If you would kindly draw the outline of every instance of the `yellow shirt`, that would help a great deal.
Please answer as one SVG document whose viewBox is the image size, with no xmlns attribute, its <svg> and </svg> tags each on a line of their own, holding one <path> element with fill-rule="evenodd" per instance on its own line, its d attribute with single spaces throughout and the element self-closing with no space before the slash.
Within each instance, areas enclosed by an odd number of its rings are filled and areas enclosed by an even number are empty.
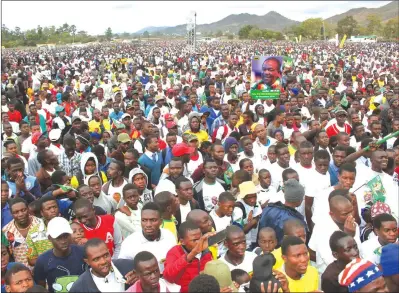
<svg viewBox="0 0 399 293">
<path fill-rule="evenodd" d="M 176 239 L 176 243 L 178 241 L 177 232 L 176 224 L 176 220 L 174 216 L 172 216 L 171 220 L 169 220 L 163 219 L 163 222 L 160 227 L 164 229 L 166 229 L 173 233 Z"/>
<path fill-rule="evenodd" d="M 294 293 L 295 292 L 312 292 L 318 290 L 319 276 L 319 275 L 316 269 L 312 266 L 308 266 L 306 273 L 298 280 L 294 280 L 292 279 L 286 274 L 287 279 L 289 283 L 288 285 L 289 287 L 290 292 Z"/>
<path fill-rule="evenodd" d="M 241 115 L 236 125 L 237 128 L 244 123 L 243 116 Z"/>
<path fill-rule="evenodd" d="M 369 111 L 370 110 L 372 111 L 376 109 L 375 105 L 374 104 L 374 100 L 376 96 L 372 96 L 370 99 Z M 382 99 L 382 104 L 385 104 L 386 103 L 386 99 L 384 96 Z"/>
<path fill-rule="evenodd" d="M 71 179 L 71 186 L 76 189 L 79 187 L 79 182 L 76 176 L 73 176 Z M 103 182 L 103 184 L 107 182 L 108 180 L 106 175 L 102 170 L 101 172 L 101 178 Z"/>
<path fill-rule="evenodd" d="M 274 266 L 273 265 L 273 269 L 278 270 L 280 270 L 284 263 L 284 259 L 283 261 L 282 256 L 281 247 L 271 252 L 275 258 L 276 260 L 276 262 Z M 310 265 L 310 259 L 309 261 L 309 267 Z M 310 258 L 310 253 L 309 256 Z"/>
<path fill-rule="evenodd" d="M 89 132 L 97 132 L 101 134 L 100 122 L 97 122 L 97 121 L 93 119 L 94 120 L 89 121 L 88 125 L 89 127 Z M 105 130 L 110 131 L 111 129 L 110 123 L 109 119 L 107 119 L 103 120 L 103 123 L 102 123 L 105 129 Z"/>
<path fill-rule="evenodd" d="M 209 136 L 207 132 L 203 130 L 198 131 L 200 132 L 195 133 L 190 130 L 188 130 L 184 133 L 192 134 L 195 135 L 198 139 L 200 145 L 205 141 L 209 141 Z"/>
<path fill-rule="evenodd" d="M 297 150 L 291 145 L 289 145 L 288 148 L 290 155 L 290 156 L 294 156 Z"/>
</svg>

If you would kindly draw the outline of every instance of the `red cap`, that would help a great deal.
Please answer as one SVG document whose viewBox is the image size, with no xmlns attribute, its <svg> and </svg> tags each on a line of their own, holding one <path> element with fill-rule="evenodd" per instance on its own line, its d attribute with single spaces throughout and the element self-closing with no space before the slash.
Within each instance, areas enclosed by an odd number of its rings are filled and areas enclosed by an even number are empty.
<svg viewBox="0 0 399 293">
<path fill-rule="evenodd" d="M 362 79 L 363 78 L 362 74 L 358 74 L 357 77 L 357 79 Z"/>
<path fill-rule="evenodd" d="M 172 155 L 176 157 L 179 157 L 187 154 L 191 154 L 196 150 L 192 147 L 190 147 L 183 143 L 179 143 L 174 146 L 173 145 L 172 151 Z"/>
<path fill-rule="evenodd" d="M 42 136 L 42 133 L 40 132 L 34 132 L 31 137 L 32 143 L 32 144 L 36 145 L 36 144 L 41 136 Z"/>
<path fill-rule="evenodd" d="M 303 82 L 307 83 L 311 83 L 312 82 L 308 79 L 307 79 Z"/>
<path fill-rule="evenodd" d="M 166 123 L 166 128 L 169 129 L 175 127 L 177 124 L 175 122 L 171 121 Z"/>
<path fill-rule="evenodd" d="M 170 94 L 168 93 L 172 93 L 173 95 L 174 91 L 173 89 L 168 89 L 167 93 Z"/>
<path fill-rule="evenodd" d="M 174 116 L 173 115 L 168 113 L 169 114 L 165 114 L 164 117 L 165 121 L 172 119 L 174 119 Z"/>
</svg>

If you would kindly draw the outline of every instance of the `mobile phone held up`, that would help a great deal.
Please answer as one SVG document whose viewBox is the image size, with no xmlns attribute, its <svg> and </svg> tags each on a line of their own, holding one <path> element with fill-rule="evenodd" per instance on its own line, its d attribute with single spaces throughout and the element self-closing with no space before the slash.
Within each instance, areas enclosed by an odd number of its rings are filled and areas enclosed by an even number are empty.
<svg viewBox="0 0 399 293">
<path fill-rule="evenodd" d="M 209 237 L 208 241 L 208 245 L 211 246 L 215 244 L 219 243 L 225 240 L 226 238 L 226 231 L 225 229 L 218 232 L 214 235 L 210 237 Z"/>
</svg>

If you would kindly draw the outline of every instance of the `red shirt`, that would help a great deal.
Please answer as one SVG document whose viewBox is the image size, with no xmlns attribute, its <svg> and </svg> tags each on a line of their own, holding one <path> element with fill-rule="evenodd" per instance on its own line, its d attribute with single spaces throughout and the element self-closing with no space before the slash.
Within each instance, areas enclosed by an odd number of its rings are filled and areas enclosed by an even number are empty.
<svg viewBox="0 0 399 293">
<path fill-rule="evenodd" d="M 330 139 L 332 136 L 336 136 L 341 131 L 338 129 L 336 124 L 332 124 L 326 129 L 326 133 Z M 351 126 L 345 123 L 344 126 L 344 132 L 346 132 L 349 136 L 351 133 Z"/>
<path fill-rule="evenodd" d="M 213 260 L 212 255 L 210 251 L 206 251 L 201 255 L 200 259 L 195 258 L 188 264 L 186 257 L 186 253 L 181 245 L 177 245 L 170 249 L 166 256 L 163 275 L 164 279 L 169 282 L 177 284 L 181 286 L 180 292 L 188 292 L 188 287 L 190 282 L 204 270 L 206 263 Z"/>
<path fill-rule="evenodd" d="M 94 238 L 98 238 L 105 241 L 111 255 L 112 256 L 114 252 L 114 224 L 115 220 L 114 216 L 110 215 L 103 215 L 101 216 L 96 216 L 97 218 L 97 224 L 95 228 L 91 228 L 81 223 L 80 222 L 80 226 L 84 229 L 85 234 L 85 238 L 90 239 Z"/>
<path fill-rule="evenodd" d="M 17 110 L 12 111 L 14 112 L 8 111 L 9 119 L 9 121 L 16 122 L 16 123 L 20 123 L 21 119 L 22 121 L 22 116 L 20 112 Z"/>
</svg>

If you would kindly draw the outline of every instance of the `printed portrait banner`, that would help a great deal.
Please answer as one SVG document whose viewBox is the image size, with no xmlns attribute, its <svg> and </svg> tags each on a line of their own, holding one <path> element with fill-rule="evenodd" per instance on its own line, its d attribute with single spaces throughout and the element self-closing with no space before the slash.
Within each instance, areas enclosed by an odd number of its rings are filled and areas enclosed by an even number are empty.
<svg viewBox="0 0 399 293">
<path fill-rule="evenodd" d="M 252 99 L 278 99 L 280 95 L 281 85 L 281 79 L 284 62 L 283 57 L 279 56 L 254 56 L 252 60 L 251 87 L 250 95 Z"/>
</svg>

